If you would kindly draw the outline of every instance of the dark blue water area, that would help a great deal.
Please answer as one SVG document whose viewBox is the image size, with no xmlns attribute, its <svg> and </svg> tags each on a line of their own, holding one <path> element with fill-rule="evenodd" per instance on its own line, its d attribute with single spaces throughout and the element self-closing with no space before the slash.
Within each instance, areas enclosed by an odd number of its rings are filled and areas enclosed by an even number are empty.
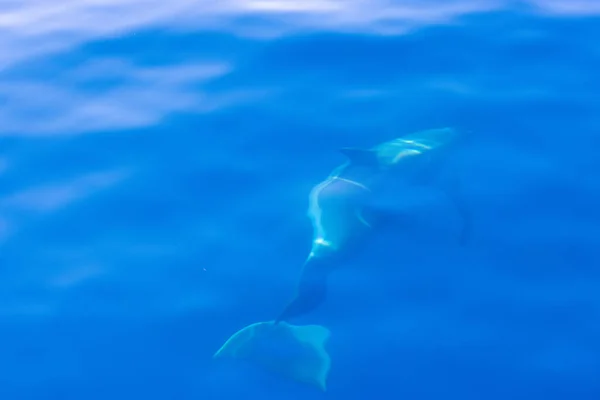
<svg viewBox="0 0 600 400">
<path fill-rule="evenodd" d="M 600 19 L 595 15 L 538 13 L 527 7 L 462 15 L 447 23 L 432 22 L 400 34 L 314 27 L 275 36 L 245 35 L 230 29 L 156 26 L 150 24 L 84 40 L 71 46 L 21 59 L 0 72 L 0 210 L 0 398 L 5 399 L 451 399 L 600 399 L 600 38 Z M 446 126 L 455 127 L 464 139 L 444 157 L 432 182 L 403 184 L 392 178 L 375 202 L 390 215 L 385 228 L 372 230 L 357 255 L 330 276 L 328 298 L 320 308 L 294 322 L 325 325 L 332 332 L 327 347 L 333 361 L 326 392 L 272 374 L 242 360 L 212 360 L 212 355 L 235 331 L 251 323 L 274 319 L 291 297 L 313 235 L 307 212 L 309 191 L 345 160 L 341 147 L 369 147 L 410 132 Z M 467 242 L 459 245 L 461 218 L 443 189 L 450 187 L 470 214 L 471 227 Z M 266 24 L 276 31 L 288 21 L 258 17 L 239 20 L 248 29 Z"/>
</svg>

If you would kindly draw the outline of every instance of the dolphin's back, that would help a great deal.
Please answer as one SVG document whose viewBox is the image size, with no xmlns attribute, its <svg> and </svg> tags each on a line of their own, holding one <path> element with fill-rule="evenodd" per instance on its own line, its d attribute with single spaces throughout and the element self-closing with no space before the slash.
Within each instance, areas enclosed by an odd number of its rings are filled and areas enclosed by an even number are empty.
<svg viewBox="0 0 600 400">
<path fill-rule="evenodd" d="M 455 130 L 451 128 L 441 128 L 415 132 L 377 145 L 372 150 L 376 152 L 380 163 L 385 166 L 393 166 L 400 162 L 418 155 L 427 155 L 436 150 L 449 144 L 454 141 L 457 135 Z"/>
<path fill-rule="evenodd" d="M 361 207 L 370 193 L 369 189 L 360 183 L 343 178 L 336 174 L 332 174 L 329 178 L 314 187 L 309 196 L 309 202 L 308 215 L 313 225 L 314 233 L 311 251 L 302 269 L 296 294 L 292 300 L 276 320 L 278 322 L 301 316 L 313 310 L 321 304 L 325 299 L 327 291 L 327 278 L 330 272 L 340 263 L 342 258 L 339 250 L 345 247 L 352 247 L 350 243 L 359 237 L 362 231 L 367 228 L 360 214 Z M 347 253 L 346 248 L 341 253 Z"/>
<path fill-rule="evenodd" d="M 317 246 L 326 246 L 336 250 L 343 246 L 356 229 L 356 225 L 361 223 L 358 217 L 361 208 L 370 192 L 368 188 L 359 183 L 336 177 L 331 177 L 313 188 L 309 197 L 308 215 L 312 222 L 314 231 L 313 244 Z"/>
</svg>

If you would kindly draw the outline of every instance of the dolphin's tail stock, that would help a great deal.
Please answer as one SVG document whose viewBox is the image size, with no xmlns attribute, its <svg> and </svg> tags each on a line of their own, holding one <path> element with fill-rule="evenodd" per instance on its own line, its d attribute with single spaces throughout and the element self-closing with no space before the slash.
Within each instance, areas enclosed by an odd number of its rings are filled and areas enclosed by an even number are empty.
<svg viewBox="0 0 600 400">
<path fill-rule="evenodd" d="M 302 270 L 295 296 L 276 320 L 276 323 L 305 315 L 315 309 L 324 302 L 327 294 L 327 278 L 333 267 L 331 256 L 323 257 L 309 257 Z"/>
<path fill-rule="evenodd" d="M 330 358 L 325 349 L 325 345 L 330 335 L 330 331 L 326 328 L 318 325 L 297 326 L 282 322 L 267 321 L 252 324 L 240 330 L 231 336 L 215 354 L 213 358 L 229 357 L 254 363 L 268 371 L 299 382 L 315 386 L 324 391 L 326 390 L 326 382 L 330 367 Z"/>
</svg>

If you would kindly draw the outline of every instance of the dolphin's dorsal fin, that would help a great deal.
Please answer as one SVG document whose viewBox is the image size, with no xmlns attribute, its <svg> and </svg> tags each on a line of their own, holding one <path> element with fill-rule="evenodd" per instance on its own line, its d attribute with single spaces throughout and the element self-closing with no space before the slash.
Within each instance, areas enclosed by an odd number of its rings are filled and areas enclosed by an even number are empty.
<svg viewBox="0 0 600 400">
<path fill-rule="evenodd" d="M 377 154 L 374 150 L 357 148 L 344 147 L 340 149 L 340 152 L 345 155 L 349 159 L 351 163 L 358 165 L 366 165 L 371 166 L 378 165 L 378 161 Z"/>
</svg>

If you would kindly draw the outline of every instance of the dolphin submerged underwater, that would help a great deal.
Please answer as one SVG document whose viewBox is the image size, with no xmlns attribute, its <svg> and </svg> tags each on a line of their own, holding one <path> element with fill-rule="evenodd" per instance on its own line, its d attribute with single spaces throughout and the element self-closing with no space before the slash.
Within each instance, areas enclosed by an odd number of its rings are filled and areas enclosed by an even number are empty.
<svg viewBox="0 0 600 400">
<path fill-rule="evenodd" d="M 416 132 L 377 145 L 369 149 L 345 148 L 340 150 L 347 157 L 347 161 L 332 171 L 328 177 L 312 189 L 309 196 L 308 216 L 313 225 L 313 237 L 311 250 L 303 265 L 295 296 L 275 320 L 255 323 L 243 328 L 231 336 L 215 354 L 213 358 L 230 357 L 250 361 L 282 376 L 326 390 L 326 381 L 332 361 L 324 348 L 331 332 L 321 325 L 307 325 L 299 326 L 288 323 L 290 319 L 302 316 L 312 311 L 325 301 L 327 289 L 327 278 L 331 271 L 340 266 L 371 228 L 373 221 L 365 217 L 364 213 L 368 206 L 374 188 L 383 181 L 389 171 L 399 169 L 401 173 L 404 168 L 419 168 L 429 165 L 438 153 L 455 141 L 458 133 L 449 127 Z M 281 340 L 286 350 L 266 348 Z"/>
</svg>

